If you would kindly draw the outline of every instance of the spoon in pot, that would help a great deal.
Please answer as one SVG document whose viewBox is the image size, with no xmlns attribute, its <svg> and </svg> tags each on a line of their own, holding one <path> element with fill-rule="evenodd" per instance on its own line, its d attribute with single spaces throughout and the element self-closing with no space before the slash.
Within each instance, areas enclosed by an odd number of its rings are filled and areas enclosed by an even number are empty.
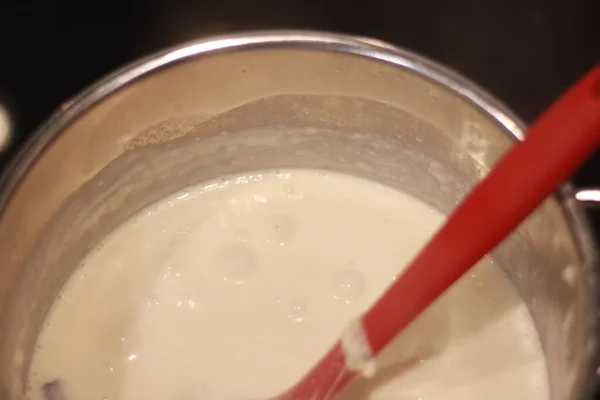
<svg viewBox="0 0 600 400">
<path fill-rule="evenodd" d="M 334 398 L 359 371 L 368 375 L 374 372 L 374 357 L 412 321 L 483 257 L 496 246 L 531 213 L 565 180 L 578 168 L 600 143 L 600 65 L 598 65 L 566 92 L 530 126 L 524 140 L 513 146 L 488 174 L 459 205 L 441 228 L 411 262 L 405 271 L 365 314 L 346 328 L 341 337 L 323 358 L 294 387 L 275 398 L 279 400 L 328 400 Z"/>
</svg>

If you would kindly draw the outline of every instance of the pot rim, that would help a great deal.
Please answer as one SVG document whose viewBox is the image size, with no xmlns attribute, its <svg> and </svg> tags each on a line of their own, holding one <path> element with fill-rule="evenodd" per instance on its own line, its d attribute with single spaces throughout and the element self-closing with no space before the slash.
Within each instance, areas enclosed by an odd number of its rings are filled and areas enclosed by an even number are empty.
<svg viewBox="0 0 600 400">
<path fill-rule="evenodd" d="M 454 71 L 415 53 L 375 39 L 356 36 L 315 31 L 291 30 L 266 30 L 214 36 L 185 43 L 152 54 L 117 70 L 93 84 L 73 98 L 63 103 L 55 113 L 41 125 L 16 153 L 0 176 L 0 219 L 11 196 L 19 183 L 39 156 L 65 128 L 69 126 L 90 108 L 122 88 L 163 68 L 200 56 L 253 48 L 294 48 L 315 49 L 356 55 L 389 63 L 411 71 L 457 94 L 500 124 L 516 140 L 523 140 L 526 124 L 505 105 L 482 88 Z M 556 195 L 569 222 L 586 273 L 588 294 L 588 325 L 582 372 L 579 377 L 578 399 L 585 399 L 596 386 L 598 319 L 600 308 L 600 296 L 593 296 L 597 291 L 598 267 L 598 252 L 589 222 L 579 201 L 575 199 L 573 186 L 567 183 L 558 190 Z"/>
</svg>

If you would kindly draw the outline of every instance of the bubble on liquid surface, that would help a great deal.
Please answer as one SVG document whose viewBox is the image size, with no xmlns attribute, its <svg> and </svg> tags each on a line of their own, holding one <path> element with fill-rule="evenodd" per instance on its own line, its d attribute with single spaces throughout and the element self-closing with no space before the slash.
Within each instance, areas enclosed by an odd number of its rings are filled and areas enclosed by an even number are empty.
<svg viewBox="0 0 600 400">
<path fill-rule="evenodd" d="M 337 273 L 333 279 L 333 294 L 334 298 L 347 303 L 352 303 L 358 299 L 364 293 L 366 286 L 366 278 L 359 272 L 352 269 L 347 269 Z"/>
<path fill-rule="evenodd" d="M 276 215 L 271 217 L 267 223 L 267 243 L 274 244 L 282 246 L 293 238 L 295 229 L 295 224 L 292 219 L 292 218 L 286 215 Z"/>
<path fill-rule="evenodd" d="M 155 306 L 159 304 L 159 302 L 158 295 L 157 295 L 153 293 L 153 294 L 150 295 L 148 301 L 148 306 Z"/>
<path fill-rule="evenodd" d="M 241 242 L 245 242 L 248 240 L 249 236 L 248 232 L 245 230 L 239 229 L 241 230 L 236 230 L 235 235 L 236 239 L 240 241 Z"/>
<path fill-rule="evenodd" d="M 107 368 L 108 372 L 114 372 L 115 370 L 115 368 L 113 364 L 111 363 L 107 363 L 106 366 L 106 370 Z"/>
<path fill-rule="evenodd" d="M 297 322 L 301 322 L 305 319 L 307 311 L 307 306 L 305 302 L 300 300 L 295 300 L 290 302 L 287 313 L 288 318 L 293 321 Z"/>
<path fill-rule="evenodd" d="M 188 295 L 184 295 L 183 297 L 178 300 L 177 299 L 176 306 L 179 307 L 183 307 L 187 308 L 192 309 L 196 308 L 196 301 Z"/>
<path fill-rule="evenodd" d="M 181 270 L 177 269 L 170 265 L 168 265 L 166 269 L 162 275 L 163 280 L 167 282 L 168 283 L 175 283 L 179 281 L 182 275 Z"/>
<path fill-rule="evenodd" d="M 303 199 L 304 195 L 304 193 L 302 190 L 295 187 L 289 186 L 285 186 L 287 187 L 284 187 L 282 192 L 284 196 L 291 200 L 299 200 Z"/>
<path fill-rule="evenodd" d="M 224 280 L 236 283 L 242 283 L 256 273 L 258 269 L 258 265 L 256 253 L 246 246 L 242 245 L 231 245 L 220 250 L 218 257 L 218 269 Z"/>
</svg>

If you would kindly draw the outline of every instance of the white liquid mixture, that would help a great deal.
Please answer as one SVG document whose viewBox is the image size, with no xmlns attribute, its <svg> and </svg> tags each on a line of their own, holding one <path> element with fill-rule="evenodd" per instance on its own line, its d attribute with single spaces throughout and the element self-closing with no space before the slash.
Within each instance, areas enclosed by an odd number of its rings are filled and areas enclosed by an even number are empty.
<svg viewBox="0 0 600 400">
<path fill-rule="evenodd" d="M 75 272 L 54 305 L 38 343 L 30 374 L 30 399 L 41 400 L 41 384 L 61 378 L 69 400 L 208 400 L 268 398 L 291 386 L 325 353 L 348 323 L 374 302 L 443 220 L 443 216 L 417 200 L 389 188 L 348 176 L 309 170 L 264 171 L 210 182 L 174 195 L 150 207 L 118 229 L 84 260 L 82 267 Z M 375 378 L 356 381 L 343 395 L 344 399 L 400 400 L 549 399 L 544 358 L 528 311 L 501 270 L 486 260 L 454 287 L 401 335 L 381 358 Z"/>
</svg>

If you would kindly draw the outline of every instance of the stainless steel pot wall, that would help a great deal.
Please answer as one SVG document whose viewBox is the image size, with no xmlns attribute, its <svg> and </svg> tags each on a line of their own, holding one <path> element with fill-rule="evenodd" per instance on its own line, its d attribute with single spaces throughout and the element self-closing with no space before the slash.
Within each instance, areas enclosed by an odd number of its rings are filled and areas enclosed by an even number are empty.
<svg viewBox="0 0 600 400">
<path fill-rule="evenodd" d="M 1 182 L 0 213 L 0 399 L 21 399 L 34 344 L 50 305 L 71 272 L 100 239 L 133 214 L 158 199 L 185 186 L 226 174 L 272 167 L 312 167 L 329 169 L 366 177 L 409 192 L 447 213 L 523 131 L 523 124 L 495 100 L 459 76 L 413 54 L 371 40 L 307 32 L 270 32 L 205 40 L 160 53 L 116 73 L 64 106 L 36 135 Z M 492 254 L 523 296 L 534 318 L 547 359 L 552 398 L 558 400 L 585 399 L 594 375 L 596 296 L 595 254 L 584 219 L 567 188 L 559 196 L 550 199 Z"/>
</svg>

